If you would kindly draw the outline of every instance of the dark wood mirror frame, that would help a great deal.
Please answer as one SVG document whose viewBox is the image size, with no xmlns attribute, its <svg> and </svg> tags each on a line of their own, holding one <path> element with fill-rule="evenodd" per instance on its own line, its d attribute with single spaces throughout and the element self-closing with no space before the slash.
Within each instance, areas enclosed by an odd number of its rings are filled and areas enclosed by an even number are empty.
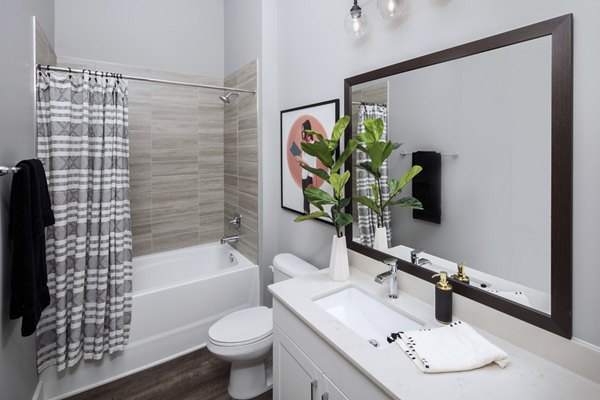
<svg viewBox="0 0 600 400">
<path fill-rule="evenodd" d="M 551 164 L 551 315 L 543 313 L 452 279 L 455 293 L 567 338 L 572 337 L 572 162 L 573 91 L 572 74 L 572 13 L 521 28 L 374 70 L 345 79 L 344 84 L 344 105 L 345 115 L 351 115 L 352 86 L 460 58 L 551 35 L 552 62 L 551 71 Z M 390 257 L 386 253 L 355 243 L 352 239 L 352 224 L 346 227 L 347 248 L 379 261 Z M 400 259 L 398 269 L 433 283 L 431 271 Z M 345 132 L 346 140 L 352 136 L 352 129 L 350 125 Z M 346 193 L 352 193 L 352 179 L 346 185 Z M 345 165 L 347 170 L 352 170 L 352 162 L 350 158 Z"/>
</svg>

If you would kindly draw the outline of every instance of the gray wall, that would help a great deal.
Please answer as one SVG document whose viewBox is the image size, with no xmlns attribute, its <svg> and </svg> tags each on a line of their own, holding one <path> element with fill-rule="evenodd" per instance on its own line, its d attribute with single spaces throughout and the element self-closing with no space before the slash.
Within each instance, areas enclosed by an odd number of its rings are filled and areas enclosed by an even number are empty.
<svg viewBox="0 0 600 400">
<path fill-rule="evenodd" d="M 0 3 L 0 47 L 2 51 L 2 61 L 0 67 L 1 90 L 0 95 L 0 164 L 12 166 L 20 160 L 35 157 L 34 140 L 35 125 L 34 118 L 35 112 L 33 82 L 34 53 L 33 44 L 34 38 L 33 17 L 35 14 L 51 44 L 54 39 L 54 2 L 46 0 L 7 0 Z M 12 321 L 8 318 L 10 270 L 8 261 L 9 255 L 7 232 L 11 177 L 0 177 L 0 364 L 0 397 L 13 400 L 31 399 L 37 384 L 37 377 L 35 363 L 35 336 L 22 338 L 20 332 L 21 320 Z"/>
<path fill-rule="evenodd" d="M 57 55 L 148 67 L 167 71 L 220 77 L 224 75 L 224 59 L 223 0 L 131 0 L 127 1 L 115 0 L 56 0 L 56 51 Z"/>
<path fill-rule="evenodd" d="M 224 27 L 224 60 L 225 76 L 228 76 L 258 57 L 260 52 L 261 20 L 261 0 L 224 0 L 224 7 L 225 22 Z"/>
<path fill-rule="evenodd" d="M 403 143 L 403 149 L 409 152 L 421 150 L 460 154 L 459 158 L 442 157 L 441 225 L 412 218 L 411 210 L 392 207 L 392 246 L 403 244 L 413 248 L 420 248 L 447 260 L 466 263 L 468 269 L 473 268 L 548 293 L 550 289 L 551 109 L 551 39 L 547 37 L 401 74 L 390 79 L 388 131 L 394 141 Z M 389 174 L 398 179 L 411 168 L 412 158 L 395 152 L 389 159 Z M 403 195 L 412 193 L 408 188 Z"/>
<path fill-rule="evenodd" d="M 347 2 L 308 0 L 303 2 L 291 1 L 278 2 L 277 30 L 271 33 L 284 45 L 278 47 L 278 105 L 262 112 L 275 115 L 282 109 L 343 96 L 343 79 L 381 66 L 405 60 L 568 13 L 574 13 L 574 246 L 573 260 L 574 298 L 573 326 L 576 337 L 600 346 L 600 313 L 593 312 L 593 305 L 600 303 L 600 293 L 597 289 L 597 243 L 600 236 L 600 209 L 597 205 L 600 192 L 598 183 L 600 137 L 597 133 L 600 125 L 600 115 L 597 110 L 600 99 L 600 54 L 597 50 L 600 33 L 600 1 L 574 0 L 567 2 L 560 0 L 492 0 L 477 2 L 466 0 L 453 0 L 411 1 L 408 15 L 404 19 L 388 24 L 377 15 L 376 2 L 370 2 L 363 8 L 370 18 L 372 31 L 365 41 L 356 42 L 346 36 L 341 22 L 349 6 Z M 329 226 L 316 222 L 293 223 L 295 215 L 280 209 L 275 211 L 278 221 L 279 251 L 291 251 L 322 266 L 327 265 L 333 231 Z M 279 133 L 274 130 L 263 133 L 271 143 L 270 154 L 278 156 Z M 263 196 L 273 198 L 279 197 L 279 186 L 274 185 L 263 190 Z M 299 62 L 299 54 L 309 58 L 310 62 Z M 306 21 L 310 21 L 310 29 L 306 29 Z"/>
</svg>

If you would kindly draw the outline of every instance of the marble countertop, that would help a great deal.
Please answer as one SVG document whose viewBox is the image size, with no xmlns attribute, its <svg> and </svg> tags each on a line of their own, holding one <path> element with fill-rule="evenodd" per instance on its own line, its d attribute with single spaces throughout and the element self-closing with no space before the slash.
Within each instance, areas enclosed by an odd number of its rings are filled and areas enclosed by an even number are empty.
<svg viewBox="0 0 600 400">
<path fill-rule="evenodd" d="M 270 285 L 269 290 L 275 298 L 290 310 L 351 363 L 391 397 L 399 399 L 433 399 L 439 397 L 447 399 L 600 399 L 600 385 L 478 328 L 472 321 L 468 321 L 480 334 L 506 352 L 510 358 L 509 364 L 503 369 L 494 364 L 470 371 L 434 374 L 423 374 L 397 345 L 393 344 L 383 349 L 375 348 L 319 306 L 312 300 L 353 285 L 394 308 L 424 323 L 425 327 L 432 328 L 443 326 L 435 320 L 432 306 L 401 291 L 397 300 L 386 298 L 388 286 L 375 283 L 374 278 L 355 268 L 351 268 L 350 278 L 344 282 L 331 281 L 326 270 Z"/>
</svg>

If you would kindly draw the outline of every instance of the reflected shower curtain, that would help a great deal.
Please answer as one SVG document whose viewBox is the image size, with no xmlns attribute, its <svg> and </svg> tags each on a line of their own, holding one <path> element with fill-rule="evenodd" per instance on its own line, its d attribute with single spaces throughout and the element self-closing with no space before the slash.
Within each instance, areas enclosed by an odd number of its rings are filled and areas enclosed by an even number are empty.
<svg viewBox="0 0 600 400">
<path fill-rule="evenodd" d="M 375 229 L 377 226 L 377 215 L 365 205 L 358 203 L 357 205 L 360 240 L 361 244 L 372 247 L 374 243 Z M 362 134 L 365 132 L 363 122 L 366 119 L 374 119 L 381 118 L 384 123 L 384 131 L 381 138 L 383 140 L 387 140 L 387 106 L 383 104 L 374 104 L 362 103 L 359 105 L 358 120 L 358 134 Z M 376 182 L 375 178 L 363 170 L 357 168 L 357 196 L 366 196 L 374 200 L 371 185 Z M 389 208 L 385 207 L 383 215 L 383 222 L 387 232 L 387 241 L 388 247 L 391 247 L 391 216 Z M 357 150 L 357 164 L 370 160 L 364 152 Z M 387 160 L 381 166 L 382 181 L 386 182 L 388 176 L 387 171 Z M 389 191 L 387 183 L 382 183 L 382 199 L 387 200 Z"/>
<path fill-rule="evenodd" d="M 96 78 L 88 73 L 73 75 L 44 71 L 39 73 L 37 87 L 38 157 L 44 162 L 56 224 L 46 231 L 47 269 L 51 303 L 44 311 L 37 327 L 37 367 L 40 372 L 48 366 L 56 365 L 59 371 L 76 364 L 81 358 L 99 360 L 105 352 L 121 351 L 128 341 L 131 315 L 132 245 L 130 219 L 128 156 L 128 105 L 127 82 L 113 78 Z"/>
</svg>

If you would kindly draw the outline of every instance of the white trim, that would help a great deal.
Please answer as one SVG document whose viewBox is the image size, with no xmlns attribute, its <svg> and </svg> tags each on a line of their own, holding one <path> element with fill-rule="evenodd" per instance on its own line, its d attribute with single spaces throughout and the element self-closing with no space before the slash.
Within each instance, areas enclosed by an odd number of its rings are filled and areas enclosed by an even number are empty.
<svg viewBox="0 0 600 400">
<path fill-rule="evenodd" d="M 44 382 L 43 380 L 39 380 L 34 393 L 33 392 L 32 400 L 41 400 L 44 398 L 43 395 L 43 386 Z"/>
</svg>

